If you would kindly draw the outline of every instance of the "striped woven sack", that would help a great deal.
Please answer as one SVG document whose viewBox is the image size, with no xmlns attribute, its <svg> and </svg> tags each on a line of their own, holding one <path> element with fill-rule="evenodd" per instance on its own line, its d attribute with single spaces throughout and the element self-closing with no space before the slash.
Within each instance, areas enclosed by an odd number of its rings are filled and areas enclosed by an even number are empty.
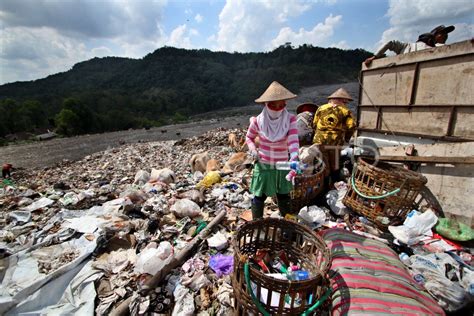
<svg viewBox="0 0 474 316">
<path fill-rule="evenodd" d="M 332 297 L 332 315 L 445 315 L 444 311 L 430 295 L 416 284 L 395 252 L 384 243 L 361 236 L 342 229 L 328 229 L 321 234 L 331 251 L 333 257 L 330 275 L 333 292 Z"/>
</svg>

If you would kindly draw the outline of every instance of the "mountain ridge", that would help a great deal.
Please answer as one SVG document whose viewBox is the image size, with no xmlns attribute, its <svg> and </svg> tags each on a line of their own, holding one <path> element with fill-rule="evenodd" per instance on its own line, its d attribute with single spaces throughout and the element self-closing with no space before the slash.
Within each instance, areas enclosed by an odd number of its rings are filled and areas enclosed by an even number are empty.
<svg viewBox="0 0 474 316">
<path fill-rule="evenodd" d="M 53 127 L 62 134 L 69 135 L 160 125 L 184 121 L 189 116 L 226 107 L 249 105 L 274 79 L 296 93 L 304 87 L 326 84 L 350 82 L 357 78 L 361 62 L 371 54 L 363 50 L 343 50 L 335 48 L 323 48 L 304 45 L 297 48 L 282 46 L 272 51 L 263 53 L 239 53 L 213 52 L 206 49 L 190 50 L 168 47 L 159 48 L 140 59 L 120 57 L 109 57 L 95 58 L 75 64 L 70 70 L 32 81 L 9 83 L 0 86 L 0 112 L 6 114 L 0 121 L 0 137 L 10 133 L 42 130 Z"/>
</svg>

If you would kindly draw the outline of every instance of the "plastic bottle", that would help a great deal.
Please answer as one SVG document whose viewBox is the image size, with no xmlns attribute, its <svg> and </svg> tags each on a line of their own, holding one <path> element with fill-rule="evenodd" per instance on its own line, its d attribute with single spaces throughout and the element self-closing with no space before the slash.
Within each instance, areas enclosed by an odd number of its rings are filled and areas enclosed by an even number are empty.
<svg viewBox="0 0 474 316">
<path fill-rule="evenodd" d="M 308 168 L 308 165 L 298 161 L 280 161 L 275 163 L 277 164 L 275 165 L 277 170 L 292 170 L 299 171 L 304 170 Z"/>
<path fill-rule="evenodd" d="M 302 270 L 299 270 L 295 271 L 288 271 L 287 274 L 289 280 L 296 281 L 300 281 L 309 279 L 309 273 L 306 271 Z"/>
<path fill-rule="evenodd" d="M 407 253 L 402 252 L 404 253 L 400 253 L 399 257 L 402 262 L 406 265 L 407 265 L 407 266 L 411 264 L 410 259 L 410 258 Z"/>
</svg>

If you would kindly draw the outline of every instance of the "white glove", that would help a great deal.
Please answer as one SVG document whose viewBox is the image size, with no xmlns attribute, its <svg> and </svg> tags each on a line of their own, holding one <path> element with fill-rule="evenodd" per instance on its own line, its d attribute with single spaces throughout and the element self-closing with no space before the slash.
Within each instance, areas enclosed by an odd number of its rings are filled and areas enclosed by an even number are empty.
<svg viewBox="0 0 474 316">
<path fill-rule="evenodd" d="M 258 158 L 258 154 L 257 150 L 253 149 L 249 149 L 249 154 L 252 158 L 256 159 Z"/>
</svg>

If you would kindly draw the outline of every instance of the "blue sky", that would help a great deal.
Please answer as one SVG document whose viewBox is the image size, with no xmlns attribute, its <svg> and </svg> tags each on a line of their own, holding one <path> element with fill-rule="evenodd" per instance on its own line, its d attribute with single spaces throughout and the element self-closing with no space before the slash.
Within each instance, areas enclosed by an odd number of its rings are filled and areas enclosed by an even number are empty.
<svg viewBox="0 0 474 316">
<path fill-rule="evenodd" d="M 140 58 L 160 47 L 171 46 L 192 49 L 206 48 L 214 51 L 243 52 L 269 51 L 287 42 L 296 47 L 303 44 L 325 47 L 337 47 L 343 49 L 363 48 L 373 52 L 386 41 L 394 39 L 408 42 L 415 41 L 419 34 L 427 32 L 439 24 L 456 25 L 456 30 L 449 35 L 448 44 L 457 41 L 474 37 L 474 0 L 468 0 L 199 0 L 195 1 L 187 0 L 176 1 L 166 0 L 1 0 L 0 5 L 0 84 L 9 82 L 39 79 L 51 74 L 69 70 L 76 63 L 96 57 L 113 56 Z"/>
</svg>

